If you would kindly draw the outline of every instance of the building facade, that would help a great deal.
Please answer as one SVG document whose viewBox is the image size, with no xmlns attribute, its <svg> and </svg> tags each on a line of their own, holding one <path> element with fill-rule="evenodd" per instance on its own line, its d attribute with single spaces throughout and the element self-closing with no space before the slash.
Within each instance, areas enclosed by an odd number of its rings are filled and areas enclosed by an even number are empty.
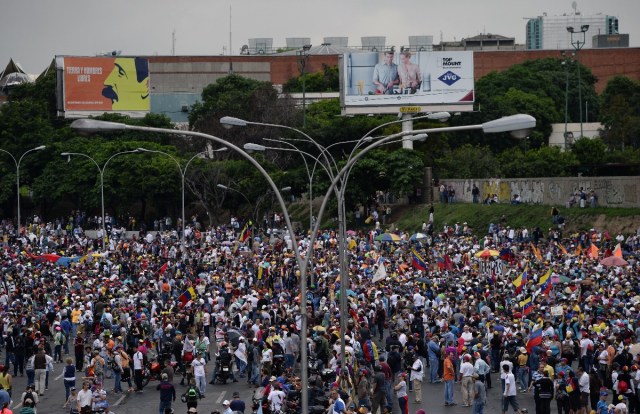
<svg viewBox="0 0 640 414">
<path fill-rule="evenodd" d="M 577 30 L 585 25 L 589 26 L 588 31 L 586 32 L 584 48 L 593 48 L 593 36 L 598 35 L 614 35 L 619 33 L 618 18 L 602 14 L 588 15 L 583 15 L 579 13 L 569 15 L 552 16 L 544 15 L 529 19 L 526 25 L 526 49 L 531 50 L 557 50 L 572 49 L 571 40 L 571 34 L 567 31 L 567 27 L 572 27 Z"/>
</svg>

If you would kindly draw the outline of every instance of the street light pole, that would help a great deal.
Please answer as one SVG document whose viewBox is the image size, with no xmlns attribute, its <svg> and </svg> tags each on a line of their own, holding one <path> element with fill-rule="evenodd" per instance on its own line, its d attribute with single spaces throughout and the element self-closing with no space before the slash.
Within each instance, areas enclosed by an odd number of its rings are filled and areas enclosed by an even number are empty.
<svg viewBox="0 0 640 414">
<path fill-rule="evenodd" d="M 104 185 L 104 172 L 109 162 L 115 157 L 119 155 L 133 153 L 138 153 L 140 150 L 132 150 L 128 151 L 123 151 L 112 155 L 103 165 L 103 167 L 100 166 L 95 159 L 88 155 L 83 153 L 71 152 L 64 152 L 59 155 L 68 157 L 75 156 L 80 156 L 88 159 L 94 163 L 97 168 L 99 172 L 100 179 L 101 197 L 101 206 L 102 228 L 102 234 L 101 241 L 103 246 L 103 250 L 106 251 L 107 250 L 106 243 L 106 237 L 105 208 Z"/>
<path fill-rule="evenodd" d="M 84 132 L 115 131 L 133 130 L 169 134 L 178 134 L 203 138 L 225 145 L 238 153 L 255 167 L 267 181 L 276 196 L 284 214 L 285 221 L 292 238 L 293 246 L 297 246 L 296 238 L 284 200 L 273 180 L 262 166 L 245 151 L 240 148 L 217 137 L 193 131 L 178 131 L 166 129 L 121 124 L 87 119 L 83 119 L 72 122 L 72 128 Z M 304 413 L 308 408 L 308 364 L 306 278 L 307 265 L 311 263 L 312 254 L 306 254 L 304 260 L 299 249 L 294 248 L 295 259 L 300 271 L 301 335 L 301 380 L 302 384 L 301 395 L 301 406 Z M 481 129 L 486 133 L 507 132 L 517 130 L 526 130 L 516 135 L 520 137 L 527 136 L 536 123 L 535 118 L 527 115 L 516 115 L 478 125 L 440 128 L 413 131 L 412 134 L 443 132 L 451 132 L 464 130 Z M 310 236 L 309 246 L 312 247 L 331 193 L 335 191 L 335 187 L 344 180 L 345 176 L 355 163 L 370 151 L 395 139 L 410 135 L 406 131 L 379 139 L 352 156 L 332 180 L 323 199 L 318 215 L 318 219 Z"/>
<path fill-rule="evenodd" d="M 3 152 L 7 154 L 13 159 L 16 170 L 16 180 L 17 202 L 17 222 L 16 237 L 19 237 L 20 233 L 21 214 L 20 211 L 20 186 L 19 171 L 21 162 L 25 155 L 32 152 L 42 150 L 46 148 L 45 144 L 31 149 L 24 152 L 18 160 L 16 160 L 15 156 L 9 152 L 3 149 L 0 149 L 0 152 Z"/>
<path fill-rule="evenodd" d="M 572 26 L 567 27 L 567 31 L 570 33 L 571 39 L 571 43 L 576 51 L 577 62 L 578 66 L 578 90 L 579 94 L 580 128 L 580 138 L 584 137 L 583 136 L 583 124 L 582 101 L 581 72 L 581 64 L 579 56 L 579 51 L 584 47 L 586 40 L 586 33 L 589 29 L 589 25 L 582 25 L 579 31 L 575 30 Z M 577 36 L 574 42 L 574 34 Z"/>
<path fill-rule="evenodd" d="M 303 46 L 301 50 L 297 52 L 299 58 L 299 62 L 302 80 L 303 102 L 303 128 L 307 127 L 306 126 L 306 75 L 305 71 L 306 67 L 309 57 L 308 51 L 310 50 L 312 45 L 308 44 Z"/>
<path fill-rule="evenodd" d="M 140 147 L 136 151 L 151 153 L 155 153 L 164 155 L 168 157 L 175 162 L 178 168 L 181 178 L 181 204 L 182 226 L 182 235 L 181 239 L 184 245 L 185 241 L 185 232 L 186 228 L 185 213 L 185 190 L 186 172 L 188 167 L 194 159 L 204 156 L 208 155 L 208 151 L 203 151 L 196 154 L 189 159 L 185 165 L 184 170 L 181 166 L 180 162 L 174 157 L 168 153 L 163 151 L 157 150 L 153 150 Z M 214 152 L 218 152 L 225 151 L 227 150 L 226 146 L 221 148 L 213 151 Z"/>
<path fill-rule="evenodd" d="M 347 302 L 347 285 L 349 281 L 346 266 L 346 216 L 344 195 L 346 190 L 346 184 L 351 167 L 347 168 L 343 178 L 337 177 L 334 171 L 338 171 L 338 165 L 333 158 L 327 148 L 323 147 L 307 134 L 295 128 L 283 125 L 253 122 L 231 117 L 222 117 L 221 122 L 225 127 L 237 126 L 258 125 L 292 130 L 302 135 L 319 149 L 327 164 L 325 168 L 329 177 L 335 184 L 329 187 L 336 193 L 338 204 L 339 236 L 340 297 L 340 320 L 341 332 L 346 332 L 348 316 Z M 501 132 L 514 129 L 530 128 L 535 127 L 535 119 L 527 115 L 517 115 L 479 125 L 453 127 L 455 131 L 479 129 L 480 128 L 487 129 L 487 132 Z M 402 137 L 413 135 L 412 139 L 422 140 L 427 138 L 426 132 L 446 132 L 452 129 L 442 128 L 438 128 L 430 130 L 405 131 L 395 136 Z M 348 159 L 353 158 L 357 149 L 362 145 L 375 139 L 369 136 L 379 128 L 401 121 L 392 121 L 375 127 L 358 140 Z M 447 120 L 450 115 L 444 112 L 423 115 L 419 117 L 440 120 Z M 346 344 L 344 335 L 341 335 L 341 365 L 345 367 L 345 352 Z M 312 246 L 321 221 L 322 214 L 318 214 L 318 219 L 315 227 L 312 232 L 309 244 Z M 377 146 L 386 144 L 388 140 Z M 307 255 L 309 263 L 311 255 Z"/>
</svg>

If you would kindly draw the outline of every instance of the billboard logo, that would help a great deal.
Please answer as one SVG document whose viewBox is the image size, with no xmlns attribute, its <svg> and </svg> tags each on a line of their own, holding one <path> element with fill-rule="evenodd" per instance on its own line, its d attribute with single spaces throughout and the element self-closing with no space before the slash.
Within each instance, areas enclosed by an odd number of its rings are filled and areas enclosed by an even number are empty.
<svg viewBox="0 0 640 414">
<path fill-rule="evenodd" d="M 447 71 L 447 72 L 440 76 L 438 79 L 449 86 L 453 85 L 455 83 L 462 78 L 459 77 L 459 76 L 454 73 L 450 71 Z"/>
<path fill-rule="evenodd" d="M 444 57 L 439 60 L 440 65 L 439 66 L 446 69 L 459 68 L 463 67 L 462 66 L 462 62 L 451 57 Z"/>
</svg>

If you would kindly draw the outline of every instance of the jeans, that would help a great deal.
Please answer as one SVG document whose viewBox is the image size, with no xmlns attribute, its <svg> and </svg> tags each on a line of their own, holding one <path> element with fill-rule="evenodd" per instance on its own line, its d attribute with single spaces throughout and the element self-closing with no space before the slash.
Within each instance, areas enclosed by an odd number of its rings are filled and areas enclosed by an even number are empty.
<svg viewBox="0 0 640 414">
<path fill-rule="evenodd" d="M 171 408 L 172 403 L 169 401 L 170 402 L 166 402 L 160 401 L 159 412 L 159 414 L 164 414 L 166 408 Z"/>
<path fill-rule="evenodd" d="M 206 376 L 204 375 L 202 376 L 195 376 L 195 381 L 201 395 L 204 396 L 206 392 Z"/>
<path fill-rule="evenodd" d="M 253 362 L 251 365 L 249 380 L 249 383 L 256 384 L 258 384 L 260 375 L 259 368 L 257 363 Z"/>
<path fill-rule="evenodd" d="M 386 407 L 391 411 L 393 405 L 392 400 L 391 381 L 389 381 L 385 380 L 385 387 L 386 403 Z"/>
<path fill-rule="evenodd" d="M 65 392 L 65 403 L 69 398 L 70 392 L 70 388 L 73 387 L 75 387 L 76 383 L 75 380 L 64 380 Z"/>
<path fill-rule="evenodd" d="M 114 370 L 114 391 L 117 392 L 122 392 L 121 383 L 121 378 L 122 374 L 120 371 L 116 372 Z"/>
<path fill-rule="evenodd" d="M 14 364 L 14 368 L 15 368 L 16 360 L 14 353 L 12 352 L 7 351 L 6 354 L 5 358 L 5 362 L 4 365 L 8 367 L 10 362 Z M 14 372 L 14 376 L 16 375 Z"/>
<path fill-rule="evenodd" d="M 32 370 L 26 370 L 27 378 L 27 384 L 29 385 L 33 385 L 35 382 L 35 370 L 31 369 Z"/>
<path fill-rule="evenodd" d="M 295 358 L 293 354 L 286 354 L 284 355 L 285 359 L 285 368 L 293 368 L 295 363 Z"/>
<path fill-rule="evenodd" d="M 238 358 L 236 358 L 236 366 L 238 367 L 239 375 L 242 379 L 244 376 L 246 371 L 247 365 L 247 363 Z"/>
<path fill-rule="evenodd" d="M 478 401 L 474 401 L 473 403 L 472 410 L 472 414 L 484 414 L 484 406 L 485 406 L 484 402 Z"/>
<path fill-rule="evenodd" d="M 408 414 L 408 396 L 403 396 L 405 397 L 398 397 L 398 399 L 400 411 L 401 414 Z"/>
<path fill-rule="evenodd" d="M 529 371 L 529 367 L 519 367 L 518 372 L 517 370 L 518 383 L 520 384 L 520 388 L 525 389 L 525 391 L 528 387 Z"/>
<path fill-rule="evenodd" d="M 430 370 L 430 382 L 433 383 L 437 381 L 438 379 L 438 374 L 439 360 L 434 358 L 430 358 L 429 360 Z"/>
<path fill-rule="evenodd" d="M 54 354 L 53 358 L 55 362 L 63 360 L 62 359 L 62 353 L 61 355 L 62 349 L 62 345 L 60 344 L 56 344 L 54 350 Z"/>
<path fill-rule="evenodd" d="M 13 377 L 17 376 L 17 372 L 19 371 L 21 375 L 22 375 L 24 371 L 24 367 L 25 355 L 23 354 L 14 354 L 14 372 Z"/>
<path fill-rule="evenodd" d="M 445 399 L 445 404 L 450 404 L 454 403 L 453 398 L 453 391 L 454 381 L 452 380 L 447 380 L 443 383 L 445 383 L 444 395 Z"/>
</svg>

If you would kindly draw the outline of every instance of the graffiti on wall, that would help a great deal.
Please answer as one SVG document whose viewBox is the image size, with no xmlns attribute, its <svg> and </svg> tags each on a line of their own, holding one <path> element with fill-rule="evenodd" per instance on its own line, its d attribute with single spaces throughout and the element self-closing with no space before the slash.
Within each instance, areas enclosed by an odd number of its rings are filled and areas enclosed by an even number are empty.
<svg viewBox="0 0 640 414">
<path fill-rule="evenodd" d="M 474 183 L 480 188 L 481 201 L 496 193 L 500 203 L 508 203 L 516 193 L 520 196 L 523 203 L 540 204 L 564 204 L 572 197 L 579 194 L 581 188 L 587 195 L 593 190 L 598 198 L 598 204 L 603 206 L 634 207 L 640 207 L 640 191 L 638 187 L 640 183 L 639 177 L 635 177 L 563 178 L 554 178 L 519 179 L 447 180 L 447 184 L 456 189 L 456 200 L 463 202 L 471 202 L 473 197 L 471 193 Z"/>
</svg>

